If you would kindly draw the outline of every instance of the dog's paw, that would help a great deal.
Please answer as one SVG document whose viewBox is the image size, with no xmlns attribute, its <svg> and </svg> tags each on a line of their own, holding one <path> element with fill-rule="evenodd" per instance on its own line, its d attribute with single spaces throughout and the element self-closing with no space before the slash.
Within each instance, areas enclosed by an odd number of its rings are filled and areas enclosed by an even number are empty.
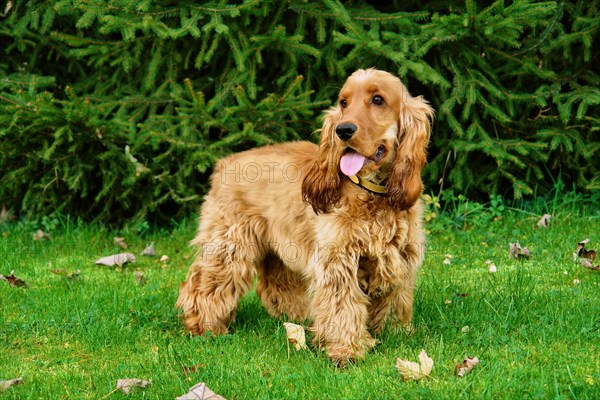
<svg viewBox="0 0 600 400">
<path fill-rule="evenodd" d="M 346 368 L 354 364 L 355 364 L 356 360 L 355 358 L 346 356 L 335 356 L 329 355 L 330 360 L 333 364 L 336 367 L 342 369 Z"/>
<path fill-rule="evenodd" d="M 336 367 L 341 368 L 345 368 L 355 363 L 357 359 L 363 358 L 365 353 L 362 351 L 357 351 L 352 347 L 334 347 L 328 346 L 326 350 L 328 356 L 330 360 Z"/>
<path fill-rule="evenodd" d="M 399 322 L 395 324 L 394 324 L 393 328 L 396 332 L 404 334 L 408 336 L 412 335 L 416 332 L 416 328 L 412 322 Z"/>
<path fill-rule="evenodd" d="M 378 343 L 378 340 L 373 338 L 371 335 L 366 332 L 360 337 L 361 338 L 354 341 L 346 343 L 327 343 L 326 348 L 327 354 L 331 361 L 339 367 L 344 367 L 355 362 L 356 360 L 364 358 L 365 354 Z"/>
<path fill-rule="evenodd" d="M 408 323 L 404 323 L 399 326 L 400 329 L 403 330 L 405 334 L 410 335 L 414 334 L 416 330 L 415 325 L 409 322 Z"/>
<path fill-rule="evenodd" d="M 198 321 L 196 317 L 190 316 L 183 316 L 185 326 L 188 332 L 195 336 L 212 335 L 222 335 L 228 333 L 228 328 L 224 323 L 218 322 Z"/>
</svg>

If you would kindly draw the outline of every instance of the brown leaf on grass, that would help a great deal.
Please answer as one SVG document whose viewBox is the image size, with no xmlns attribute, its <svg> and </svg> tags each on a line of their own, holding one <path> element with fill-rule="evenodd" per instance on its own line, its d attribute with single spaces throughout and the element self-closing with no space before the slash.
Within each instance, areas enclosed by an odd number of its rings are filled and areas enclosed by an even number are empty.
<svg viewBox="0 0 600 400">
<path fill-rule="evenodd" d="M 510 243 L 509 246 L 509 258 L 519 259 L 523 259 L 524 258 L 528 259 L 531 257 L 531 253 L 527 247 L 521 247 L 520 242 L 515 242 L 517 243 Z"/>
<path fill-rule="evenodd" d="M 132 262 L 132 263 L 136 261 L 135 256 L 131 253 L 120 253 L 104 257 L 95 261 L 96 265 L 113 266 L 117 266 L 121 267 L 124 263 Z"/>
<path fill-rule="evenodd" d="M 15 216 L 5 207 L 7 206 L 3 204 L 2 208 L 0 212 L 0 223 L 5 223 L 15 219 Z"/>
<path fill-rule="evenodd" d="M 117 244 L 120 248 L 125 249 L 127 249 L 128 246 L 126 242 L 125 243 L 125 238 L 121 237 L 114 237 L 113 239 L 115 244 Z"/>
<path fill-rule="evenodd" d="M 593 261 L 595 260 L 596 256 L 596 251 L 594 250 L 589 250 L 585 249 L 585 245 L 591 240 L 589 238 L 579 242 L 577 248 L 576 253 L 578 257 L 589 259 Z"/>
<path fill-rule="evenodd" d="M 51 237 L 51 236 L 40 229 L 38 229 L 33 235 L 33 239 L 37 241 L 40 240 L 50 239 Z"/>
<path fill-rule="evenodd" d="M 552 216 L 549 214 L 544 214 L 539 221 L 538 220 L 537 226 L 541 228 L 546 228 L 549 226 L 550 220 Z"/>
<path fill-rule="evenodd" d="M 18 378 L 9 380 L 0 380 L 0 391 L 3 391 L 9 389 L 10 387 L 18 385 L 24 383 L 21 381 L 23 381 L 21 377 Z"/>
<path fill-rule="evenodd" d="M 591 260 L 586 258 L 583 258 L 579 260 L 580 264 L 584 267 L 593 270 L 600 271 L 600 265 L 593 265 L 593 264 Z"/>
<path fill-rule="evenodd" d="M 145 285 L 146 283 L 146 278 L 143 272 L 138 270 L 134 271 L 134 276 L 137 283 L 141 286 Z"/>
<path fill-rule="evenodd" d="M 0 212 L 0 223 L 4 223 L 8 222 L 9 213 L 4 203 Z"/>
<path fill-rule="evenodd" d="M 418 380 L 429 376 L 432 370 L 433 366 L 433 360 L 427 356 L 425 350 L 422 350 L 418 357 L 420 362 L 418 363 L 410 361 L 402 360 L 397 357 L 396 366 L 403 380 Z"/>
<path fill-rule="evenodd" d="M 27 286 L 26 282 L 19 278 L 14 275 L 14 271 L 11 271 L 11 275 L 7 276 L 0 274 L 0 280 L 3 280 L 7 282 L 13 287 L 27 287 Z"/>
<path fill-rule="evenodd" d="M 181 368 L 182 372 L 186 375 L 189 375 L 194 373 L 203 368 L 207 367 L 207 364 L 201 363 L 200 363 L 193 366 L 182 366 Z"/>
<path fill-rule="evenodd" d="M 597 254 L 595 250 L 589 250 L 585 249 L 585 245 L 590 241 L 590 239 L 586 239 L 579 242 L 575 253 L 573 253 L 573 257 L 575 262 L 580 264 L 586 268 L 593 270 L 600 271 L 600 265 L 594 265 L 593 262 L 596 258 Z"/>
<path fill-rule="evenodd" d="M 145 388 L 151 385 L 152 383 L 151 381 L 147 381 L 135 378 L 131 378 L 127 379 L 118 379 L 116 389 L 121 389 L 125 394 L 129 394 L 132 389 L 137 387 L 141 388 Z"/>
<path fill-rule="evenodd" d="M 467 357 L 463 362 L 456 365 L 454 370 L 454 374 L 459 377 L 462 377 L 470 372 L 479 363 L 479 359 L 476 357 Z"/>
<path fill-rule="evenodd" d="M 176 398 L 176 400 L 225 400 L 225 398 L 219 395 L 218 395 L 208 388 L 204 382 L 202 382 L 190 388 L 189 392 L 183 395 Z"/>
<path fill-rule="evenodd" d="M 302 326 L 287 322 L 283 323 L 286 330 L 287 339 L 289 343 L 293 345 L 296 350 L 302 350 L 308 348 L 306 344 L 305 335 L 305 331 Z"/>
<path fill-rule="evenodd" d="M 69 271 L 62 269 L 51 269 L 51 273 L 62 276 L 69 280 L 73 280 L 78 278 L 82 272 L 78 269 L 73 271 Z"/>
<path fill-rule="evenodd" d="M 141 255 L 144 256 L 153 257 L 156 255 L 154 247 L 154 242 L 150 242 L 152 243 L 146 247 L 142 252 Z"/>
</svg>

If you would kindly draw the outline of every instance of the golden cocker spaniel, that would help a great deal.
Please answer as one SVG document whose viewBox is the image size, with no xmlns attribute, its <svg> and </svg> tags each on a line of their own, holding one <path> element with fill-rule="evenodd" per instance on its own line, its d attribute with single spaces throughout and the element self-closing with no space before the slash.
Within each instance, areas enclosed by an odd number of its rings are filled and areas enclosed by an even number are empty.
<svg viewBox="0 0 600 400">
<path fill-rule="evenodd" d="M 370 69 L 356 71 L 346 81 L 339 94 L 338 104 L 325 113 L 319 146 L 305 141 L 262 147 L 230 156 L 218 162 L 212 177 L 212 187 L 203 204 L 197 234 L 192 243 L 199 251 L 180 290 L 177 306 L 182 309 L 185 325 L 193 334 L 225 333 L 234 317 L 240 298 L 253 287 L 254 277 L 258 275 L 257 294 L 270 314 L 300 321 L 309 318 L 316 346 L 325 350 L 332 360 L 342 363 L 364 355 L 376 342 L 370 333 L 380 333 L 387 320 L 396 326 L 411 325 L 415 276 L 424 256 L 425 238 L 422 226 L 422 207 L 419 197 L 422 191 L 421 171 L 426 161 L 426 152 L 434 110 L 420 97 L 412 97 L 398 78 L 386 72 Z"/>
</svg>

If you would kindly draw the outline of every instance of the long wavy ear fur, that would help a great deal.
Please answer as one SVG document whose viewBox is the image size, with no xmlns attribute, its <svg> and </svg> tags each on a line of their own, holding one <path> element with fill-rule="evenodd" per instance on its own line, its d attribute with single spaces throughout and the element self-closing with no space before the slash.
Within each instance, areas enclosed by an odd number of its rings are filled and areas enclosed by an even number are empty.
<svg viewBox="0 0 600 400">
<path fill-rule="evenodd" d="M 434 115 L 434 111 L 421 96 L 414 98 L 407 94 L 401 105 L 399 120 L 399 144 L 394 162 L 392 173 L 388 182 L 388 198 L 391 205 L 402 210 L 412 207 L 419 197 L 423 189 L 421 174 L 426 161 L 426 150 L 430 137 L 431 123 Z"/>
<path fill-rule="evenodd" d="M 340 198 L 340 187 L 342 182 L 339 167 L 339 162 L 341 155 L 335 141 L 335 127 L 339 112 L 339 108 L 332 108 L 325 114 L 323 125 L 320 131 L 321 135 L 321 141 L 313 164 L 309 166 L 302 183 L 302 193 L 303 199 L 307 204 L 311 205 L 316 214 L 329 212 L 334 205 L 336 205 Z"/>
</svg>

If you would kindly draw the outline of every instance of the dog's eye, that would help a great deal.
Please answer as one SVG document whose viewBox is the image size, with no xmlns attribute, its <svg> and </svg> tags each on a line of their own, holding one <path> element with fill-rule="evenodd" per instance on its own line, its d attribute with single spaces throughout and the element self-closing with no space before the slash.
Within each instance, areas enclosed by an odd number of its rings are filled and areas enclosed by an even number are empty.
<svg viewBox="0 0 600 400">
<path fill-rule="evenodd" d="M 347 106 L 347 101 L 345 99 L 341 99 L 339 103 L 342 108 L 348 107 Z"/>
<path fill-rule="evenodd" d="M 377 95 L 375 95 L 372 99 L 372 103 L 376 105 L 383 105 L 384 101 L 384 100 L 381 96 Z"/>
</svg>

